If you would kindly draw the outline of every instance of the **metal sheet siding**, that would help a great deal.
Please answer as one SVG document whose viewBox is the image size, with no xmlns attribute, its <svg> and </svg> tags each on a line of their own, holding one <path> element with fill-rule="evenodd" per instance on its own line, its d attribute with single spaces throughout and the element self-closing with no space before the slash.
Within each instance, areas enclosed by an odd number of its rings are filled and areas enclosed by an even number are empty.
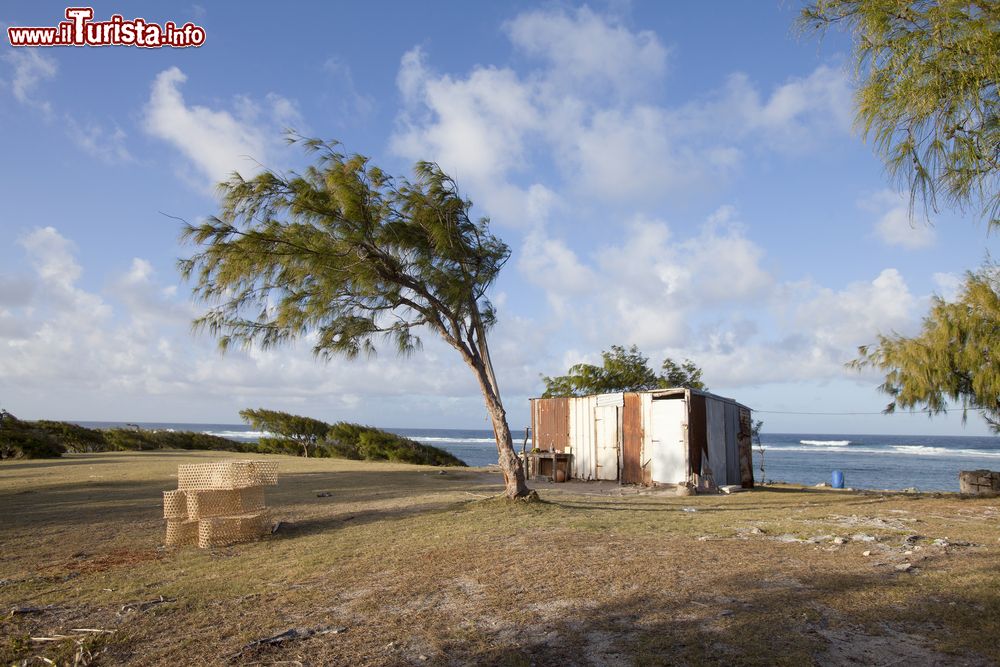
<svg viewBox="0 0 1000 667">
<path fill-rule="evenodd" d="M 640 395 L 636 393 L 625 393 L 623 401 L 622 430 L 622 482 L 629 484 L 641 484 L 643 480 L 641 459 L 642 455 L 643 441 L 642 404 Z"/>
<path fill-rule="evenodd" d="M 541 450 L 547 450 L 564 451 L 570 442 L 569 429 L 569 402 L 570 398 L 547 398 L 543 399 L 534 399 L 532 403 L 533 441 L 533 446 Z"/>
<path fill-rule="evenodd" d="M 570 398 L 569 405 L 569 440 L 571 445 L 573 477 L 584 480 L 591 480 L 596 478 L 596 472 L 594 462 L 593 427 L 594 423 L 593 412 L 595 402 L 593 397 Z"/>
<path fill-rule="evenodd" d="M 706 396 L 706 415 L 708 442 L 708 461 L 703 461 L 702 470 L 704 471 L 706 462 L 711 469 L 715 483 L 720 486 L 728 483 L 726 460 L 726 444 L 725 403 Z"/>
</svg>

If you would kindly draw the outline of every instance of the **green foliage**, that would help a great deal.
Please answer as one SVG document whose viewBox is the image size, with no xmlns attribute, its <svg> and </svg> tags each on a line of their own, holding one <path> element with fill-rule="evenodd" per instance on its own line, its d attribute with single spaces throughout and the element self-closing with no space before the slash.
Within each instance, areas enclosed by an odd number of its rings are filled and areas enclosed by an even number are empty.
<svg viewBox="0 0 1000 667">
<path fill-rule="evenodd" d="M 703 371 L 691 361 L 686 359 L 680 366 L 668 357 L 662 364 L 662 372 L 659 381 L 661 387 L 684 387 L 705 390 L 706 388 L 702 380 Z"/>
<path fill-rule="evenodd" d="M 243 409 L 239 414 L 243 420 L 259 430 L 267 431 L 282 437 L 278 439 L 267 437 L 266 446 L 283 447 L 293 446 L 302 450 L 304 456 L 309 457 L 310 447 L 315 447 L 317 441 L 325 436 L 329 429 L 329 424 L 313 418 L 260 408 L 261 409 Z M 275 442 L 282 439 L 283 443 Z"/>
<path fill-rule="evenodd" d="M 608 351 L 602 352 L 602 365 L 578 364 L 571 367 L 567 375 L 554 377 L 542 376 L 546 387 L 543 397 L 579 396 L 626 391 L 641 391 L 660 388 L 685 387 L 702 390 L 707 389 L 702 381 L 702 370 L 689 360 L 679 364 L 668 358 L 663 361 L 661 375 L 648 366 L 648 357 L 644 356 L 635 345 L 628 348 L 616 344 Z"/>
<path fill-rule="evenodd" d="M 243 411 L 262 421 L 253 424 L 277 434 L 281 437 L 261 437 L 258 443 L 243 443 L 205 433 L 127 428 L 91 429 L 65 422 L 47 421 L 25 422 L 0 409 L 0 458 L 45 458 L 60 457 L 66 450 L 76 452 L 131 451 L 151 451 L 167 449 L 222 451 L 300 455 L 304 452 L 300 437 L 313 438 L 309 451 L 311 456 L 398 462 L 442 466 L 465 466 L 464 462 L 443 450 L 372 427 L 342 422 L 331 425 L 316 419 L 261 409 Z"/>
<path fill-rule="evenodd" d="M 441 466 L 465 466 L 464 462 L 444 450 L 417 442 L 411 439 L 371 427 L 345 422 L 339 422 L 330 426 L 326 440 L 318 449 L 327 451 L 330 456 L 361 460 L 386 460 L 396 462 Z"/>
<path fill-rule="evenodd" d="M 317 335 L 314 352 L 323 357 L 340 354 L 353 358 L 361 352 L 373 353 L 376 338 L 390 338 L 400 353 L 410 353 L 421 345 L 413 330 L 426 325 L 471 355 L 484 339 L 480 335 L 495 321 L 495 312 L 485 294 L 509 256 L 509 247 L 489 232 L 487 219 L 473 221 L 469 216 L 471 202 L 460 197 L 456 184 L 434 164 L 422 162 L 415 166 L 415 181 L 393 179 L 361 155 L 345 156 L 337 151 L 337 144 L 308 139 L 293 138 L 319 157 L 304 173 L 285 176 L 267 170 L 249 181 L 236 174 L 220 186 L 222 206 L 220 215 L 184 229 L 182 238 L 201 247 L 201 251 L 179 264 L 184 277 L 196 279 L 195 295 L 214 306 L 195 323 L 218 337 L 223 350 L 235 343 L 269 348 L 313 330 Z"/>
<path fill-rule="evenodd" d="M 55 438 L 71 452 L 93 452 L 106 451 L 107 447 L 104 435 L 101 431 L 80 426 L 72 423 L 46 420 L 33 421 L 34 426 L 43 430 Z"/>
<path fill-rule="evenodd" d="M 990 0 L 815 0 L 801 12 L 800 26 L 821 31 L 838 24 L 854 33 L 854 57 L 862 81 L 857 93 L 857 122 L 867 138 L 871 136 L 891 175 L 908 185 L 912 197 L 921 197 L 925 205 L 935 209 L 939 192 L 952 204 L 959 206 L 976 205 L 993 226 L 1000 225 L 1000 125 L 997 82 L 1000 78 L 1000 3 Z"/>
<path fill-rule="evenodd" d="M 886 409 L 925 407 L 930 414 L 946 412 L 950 401 L 961 402 L 964 420 L 969 409 L 980 410 L 995 432 L 1000 433 L 1000 265 L 988 264 L 978 271 L 968 273 L 962 291 L 953 303 L 938 297 L 934 298 L 930 314 L 924 320 L 921 332 L 913 338 L 880 335 L 877 345 L 859 347 L 860 357 L 850 364 L 856 368 L 873 367 L 886 374 L 880 389 L 893 399 Z"/>
<path fill-rule="evenodd" d="M 472 202 L 462 197 L 456 183 L 434 163 L 417 162 L 412 180 L 391 177 L 361 155 L 343 155 L 337 143 L 289 136 L 317 158 L 303 173 L 266 171 L 248 180 L 235 173 L 220 186 L 220 214 L 183 230 L 181 238 L 199 249 L 178 265 L 184 277 L 195 282 L 194 295 L 210 307 L 194 324 L 217 338 L 223 351 L 234 345 L 267 349 L 311 333 L 314 337 L 313 353 L 321 358 L 375 353 L 377 341 L 390 341 L 401 355 L 420 348 L 419 329 L 428 328 L 454 348 L 476 375 L 496 433 L 510 496 L 527 495 L 519 459 L 515 456 L 486 337 L 497 316 L 486 294 L 511 254 L 507 245 L 490 232 L 488 218 L 470 218 Z"/>
<path fill-rule="evenodd" d="M 58 458 L 66 451 L 65 447 L 52 435 L 44 429 L 37 427 L 34 423 L 22 421 L 4 410 L 0 410 L 0 459 L 19 458 Z"/>
</svg>

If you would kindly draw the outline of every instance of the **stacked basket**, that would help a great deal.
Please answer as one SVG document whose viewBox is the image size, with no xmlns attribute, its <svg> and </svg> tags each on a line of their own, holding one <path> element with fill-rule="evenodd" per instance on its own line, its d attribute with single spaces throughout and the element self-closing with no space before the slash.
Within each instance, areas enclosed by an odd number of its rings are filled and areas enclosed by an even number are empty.
<svg viewBox="0 0 1000 667">
<path fill-rule="evenodd" d="M 166 541 L 167 546 L 196 545 L 202 548 L 216 547 L 254 540 L 270 532 L 271 519 L 265 504 L 264 486 L 277 485 L 277 462 L 241 460 L 214 463 L 182 465 L 178 466 L 178 489 L 164 492 L 164 516 L 167 520 Z"/>
</svg>

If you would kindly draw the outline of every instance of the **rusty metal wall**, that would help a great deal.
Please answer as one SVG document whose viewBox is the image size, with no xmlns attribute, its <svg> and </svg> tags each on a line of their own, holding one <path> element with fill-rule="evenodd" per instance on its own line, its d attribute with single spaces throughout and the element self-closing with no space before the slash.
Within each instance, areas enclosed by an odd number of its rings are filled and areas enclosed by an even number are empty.
<svg viewBox="0 0 1000 667">
<path fill-rule="evenodd" d="M 564 451 L 569 442 L 569 398 L 540 398 L 532 400 L 533 446 L 541 450 L 547 450 Z"/>
<path fill-rule="evenodd" d="M 622 420 L 622 441 L 623 445 L 622 462 L 622 482 L 628 484 L 642 484 L 643 480 L 642 461 L 641 462 L 643 437 L 642 408 L 640 395 L 636 393 L 625 393 Z"/>
</svg>

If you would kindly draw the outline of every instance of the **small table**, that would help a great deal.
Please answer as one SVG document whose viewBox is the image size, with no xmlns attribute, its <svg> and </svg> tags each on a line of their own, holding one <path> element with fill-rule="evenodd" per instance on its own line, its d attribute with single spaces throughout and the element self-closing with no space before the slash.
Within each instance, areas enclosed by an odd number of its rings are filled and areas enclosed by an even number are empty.
<svg viewBox="0 0 1000 667">
<path fill-rule="evenodd" d="M 536 479 L 543 477 L 556 481 L 557 471 L 562 471 L 564 475 L 562 481 L 568 480 L 571 475 L 570 461 L 572 454 L 563 452 L 551 451 L 529 452 L 529 478 Z"/>
</svg>

